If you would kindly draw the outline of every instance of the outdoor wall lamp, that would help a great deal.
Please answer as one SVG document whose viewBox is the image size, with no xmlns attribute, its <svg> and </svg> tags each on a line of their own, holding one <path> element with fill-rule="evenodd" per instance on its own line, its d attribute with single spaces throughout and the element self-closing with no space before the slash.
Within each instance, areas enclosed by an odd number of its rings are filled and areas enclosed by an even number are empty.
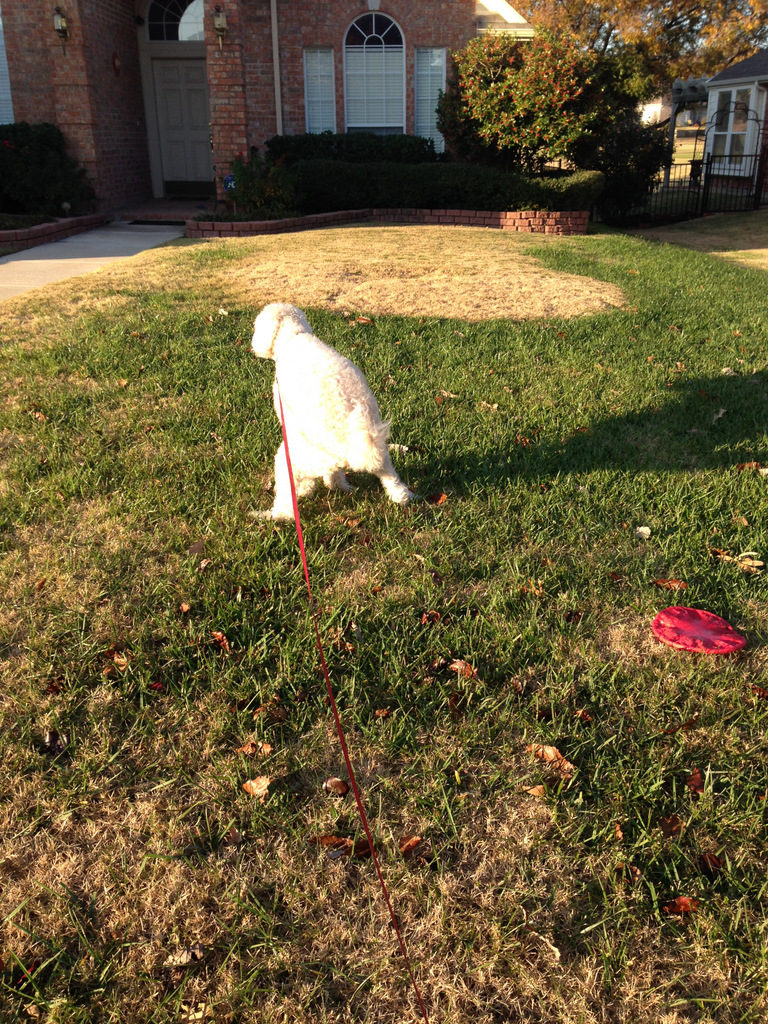
<svg viewBox="0 0 768 1024">
<path fill-rule="evenodd" d="M 56 6 L 53 18 L 54 29 L 59 36 L 62 42 L 66 42 L 69 38 L 70 35 L 66 17 L 60 6 Z"/>
<path fill-rule="evenodd" d="M 223 39 L 228 29 L 226 15 L 219 4 L 216 4 L 213 12 L 213 19 L 214 29 L 218 37 L 219 49 L 222 50 Z"/>
</svg>

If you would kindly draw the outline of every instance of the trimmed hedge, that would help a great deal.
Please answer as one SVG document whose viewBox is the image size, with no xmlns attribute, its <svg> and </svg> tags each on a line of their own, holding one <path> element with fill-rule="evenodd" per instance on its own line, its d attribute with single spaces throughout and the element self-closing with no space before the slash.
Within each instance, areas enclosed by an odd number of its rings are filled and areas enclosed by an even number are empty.
<svg viewBox="0 0 768 1024">
<path fill-rule="evenodd" d="M 328 131 L 314 134 L 274 136 L 266 142 L 267 156 L 270 161 L 289 167 L 299 161 L 320 159 L 341 161 L 353 163 L 387 162 L 409 164 L 434 162 L 439 159 L 431 139 L 401 134 L 383 136 L 368 132 L 337 134 Z"/>
<path fill-rule="evenodd" d="M 433 163 L 408 165 L 381 162 L 360 164 L 331 160 L 304 160 L 290 168 L 296 208 L 303 214 L 369 207 L 378 208 L 465 208 L 483 210 L 590 210 L 603 190 L 603 175 L 596 171 L 581 171 L 570 175 L 530 178 L 517 174 L 475 165 Z"/>
<path fill-rule="evenodd" d="M 67 152 L 64 138 L 58 126 L 47 123 L 33 124 L 20 122 L 0 126 L 0 212 L 18 214 L 42 214 L 56 216 L 74 215 L 92 210 L 94 193 L 84 171 Z M 63 207 L 63 203 L 69 204 L 68 210 Z"/>
</svg>

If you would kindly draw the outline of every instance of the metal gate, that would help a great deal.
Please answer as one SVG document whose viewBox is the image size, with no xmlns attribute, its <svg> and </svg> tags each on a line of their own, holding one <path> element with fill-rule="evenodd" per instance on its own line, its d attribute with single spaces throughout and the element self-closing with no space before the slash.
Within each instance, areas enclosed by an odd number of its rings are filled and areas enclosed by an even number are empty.
<svg viewBox="0 0 768 1024">
<path fill-rule="evenodd" d="M 763 201 L 768 199 L 768 184 L 766 180 L 766 151 L 756 154 L 726 157 L 709 154 L 706 158 L 674 165 L 663 172 L 653 186 L 645 202 L 632 212 L 634 219 L 657 223 L 678 221 L 701 216 L 706 213 L 743 211 L 758 208 Z"/>
<path fill-rule="evenodd" d="M 761 153 L 739 157 L 717 157 L 710 154 L 707 158 L 702 189 L 702 213 L 756 209 L 760 206 L 765 188 L 765 150 Z"/>
</svg>

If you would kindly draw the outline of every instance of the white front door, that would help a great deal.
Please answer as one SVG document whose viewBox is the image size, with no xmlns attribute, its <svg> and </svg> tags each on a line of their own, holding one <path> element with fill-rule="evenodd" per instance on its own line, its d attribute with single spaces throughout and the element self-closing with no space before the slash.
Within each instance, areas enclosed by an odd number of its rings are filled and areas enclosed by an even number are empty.
<svg viewBox="0 0 768 1024">
<path fill-rule="evenodd" d="M 214 175 L 210 142 L 209 101 L 205 61 L 197 59 L 154 59 L 152 63 L 164 187 L 166 194 L 191 194 L 196 191 L 206 193 L 212 191 Z"/>
</svg>

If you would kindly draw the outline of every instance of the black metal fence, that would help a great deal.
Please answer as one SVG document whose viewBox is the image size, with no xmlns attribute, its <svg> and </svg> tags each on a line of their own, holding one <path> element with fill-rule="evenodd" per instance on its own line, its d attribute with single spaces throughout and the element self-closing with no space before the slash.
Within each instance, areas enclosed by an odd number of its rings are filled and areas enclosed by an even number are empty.
<svg viewBox="0 0 768 1024">
<path fill-rule="evenodd" d="M 694 160 L 674 165 L 661 172 L 645 201 L 630 212 L 630 220 L 658 223 L 684 220 L 712 212 L 732 212 L 756 209 L 764 199 L 768 200 L 768 187 L 765 182 L 766 152 L 736 157 L 716 157 L 711 154 L 704 159 Z"/>
</svg>

